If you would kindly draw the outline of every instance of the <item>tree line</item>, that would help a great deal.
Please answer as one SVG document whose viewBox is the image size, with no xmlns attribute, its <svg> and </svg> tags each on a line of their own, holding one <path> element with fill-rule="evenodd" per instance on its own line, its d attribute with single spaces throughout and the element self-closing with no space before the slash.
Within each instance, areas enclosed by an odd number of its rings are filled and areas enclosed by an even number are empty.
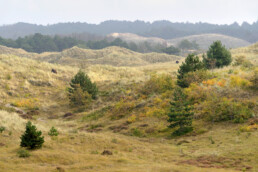
<svg viewBox="0 0 258 172">
<path fill-rule="evenodd" d="M 23 38 L 20 37 L 16 40 L 0 38 L 0 44 L 8 47 L 17 48 L 21 48 L 29 52 L 41 53 L 44 52 L 59 52 L 65 49 L 70 48 L 74 46 L 77 46 L 81 48 L 98 49 L 102 49 L 111 46 L 117 46 L 129 49 L 133 51 L 144 53 L 153 52 L 172 54 L 177 55 L 180 53 L 180 49 L 198 49 L 198 45 L 194 42 L 189 42 L 188 40 L 184 40 L 179 44 L 179 48 L 172 46 L 167 47 L 166 45 L 157 44 L 153 44 L 149 42 L 142 42 L 137 44 L 133 42 L 128 43 L 119 38 L 114 39 L 110 40 L 105 39 L 92 41 L 93 40 L 85 41 L 70 37 L 56 35 L 54 36 L 43 35 L 39 33 L 33 34 L 35 35 L 26 36 Z"/>
</svg>

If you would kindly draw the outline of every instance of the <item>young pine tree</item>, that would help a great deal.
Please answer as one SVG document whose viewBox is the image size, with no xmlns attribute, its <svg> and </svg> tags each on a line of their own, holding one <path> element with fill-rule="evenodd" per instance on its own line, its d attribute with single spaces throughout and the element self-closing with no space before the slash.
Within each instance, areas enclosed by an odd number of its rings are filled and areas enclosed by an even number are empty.
<svg viewBox="0 0 258 172">
<path fill-rule="evenodd" d="M 68 93 L 74 93 L 74 90 L 78 89 L 76 87 L 79 85 L 83 92 L 87 92 L 91 95 L 93 99 L 95 99 L 97 98 L 97 94 L 98 90 L 96 84 L 91 82 L 90 78 L 82 71 L 80 69 L 79 71 L 72 79 L 70 83 L 70 87 L 71 86 L 68 91 L 70 92 Z"/>
<path fill-rule="evenodd" d="M 193 72 L 198 70 L 203 69 L 205 68 L 203 63 L 199 60 L 199 57 L 194 55 L 195 54 L 189 54 L 185 60 L 179 68 L 177 78 L 177 85 L 183 88 L 188 87 L 189 85 L 184 79 L 185 74 L 187 74 L 189 72 Z"/>
<path fill-rule="evenodd" d="M 55 127 L 53 126 L 48 133 L 49 136 L 58 136 L 59 134 L 59 133 Z"/>
<path fill-rule="evenodd" d="M 23 147 L 27 147 L 29 149 L 34 149 L 41 148 L 44 142 L 44 138 L 42 135 L 41 137 L 42 133 L 41 131 L 37 131 L 37 130 L 36 126 L 32 125 L 31 121 L 27 122 L 26 126 L 26 130 L 22 136 L 21 137 L 21 141 L 20 146 Z"/>
<path fill-rule="evenodd" d="M 170 122 L 169 128 L 176 128 L 176 129 L 172 134 L 172 135 L 179 136 L 187 133 L 192 131 L 193 129 L 192 124 L 193 112 L 191 112 L 191 106 L 189 105 L 189 101 L 187 101 L 186 96 L 183 92 L 181 88 L 177 88 L 174 93 L 174 97 L 172 103 L 171 101 L 170 113 L 168 114 L 169 120 L 168 118 L 168 122 Z"/>
<path fill-rule="evenodd" d="M 226 47 L 222 45 L 221 41 L 215 41 L 209 48 L 209 50 L 207 52 L 207 58 L 203 58 L 203 61 L 207 68 L 212 68 L 212 67 L 211 63 L 215 63 L 215 66 L 219 68 L 220 67 L 226 66 L 230 64 L 232 61 L 232 59 L 230 51 L 225 48 Z"/>
</svg>

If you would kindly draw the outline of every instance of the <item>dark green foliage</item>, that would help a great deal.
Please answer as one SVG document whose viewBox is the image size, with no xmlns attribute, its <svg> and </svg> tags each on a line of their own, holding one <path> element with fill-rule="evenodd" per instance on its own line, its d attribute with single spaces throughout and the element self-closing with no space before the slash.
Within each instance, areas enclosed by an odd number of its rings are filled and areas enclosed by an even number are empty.
<svg viewBox="0 0 258 172">
<path fill-rule="evenodd" d="M 189 85 L 184 79 L 185 75 L 190 72 L 193 72 L 198 70 L 203 69 L 205 68 L 203 63 L 199 60 L 199 57 L 193 54 L 189 54 L 185 60 L 179 68 L 177 78 L 177 85 L 183 88 L 188 87 Z"/>
<path fill-rule="evenodd" d="M 187 133 L 192 131 L 193 130 L 192 123 L 192 119 L 194 114 L 195 113 L 191 112 L 191 105 L 190 107 L 189 102 L 186 97 L 186 96 L 181 88 L 177 88 L 174 93 L 174 97 L 172 103 L 171 101 L 170 113 L 168 113 L 168 118 L 169 116 L 168 122 L 170 122 L 169 128 L 176 128 L 176 129 L 172 134 L 176 136 L 179 136 Z"/>
<path fill-rule="evenodd" d="M 207 52 L 207 59 L 205 56 L 203 60 L 207 68 L 213 68 L 213 63 L 214 63 L 216 67 L 221 67 L 229 65 L 232 61 L 231 55 L 230 51 L 225 48 L 226 47 L 222 45 L 221 41 L 215 41 L 209 48 L 209 50 Z"/>
<path fill-rule="evenodd" d="M 176 55 L 179 54 L 180 50 L 177 48 L 173 46 L 169 46 L 171 47 L 167 47 L 163 49 L 162 48 L 162 52 L 163 52 L 167 54 L 172 54 Z"/>
<path fill-rule="evenodd" d="M 5 129 L 5 127 L 1 126 L 0 129 L 0 133 L 2 133 Z"/>
<path fill-rule="evenodd" d="M 79 87 L 81 89 L 84 94 L 86 92 L 91 95 L 92 99 L 96 99 L 97 97 L 98 89 L 95 83 L 92 83 L 89 77 L 83 71 L 79 70 L 79 71 L 72 79 L 70 83 L 70 88 L 68 90 L 70 95 L 75 93 L 76 89 L 78 91 Z"/>
<path fill-rule="evenodd" d="M 52 127 L 48 133 L 49 136 L 58 136 L 59 134 L 59 133 L 56 128 Z"/>
<path fill-rule="evenodd" d="M 29 149 L 36 149 L 41 148 L 44 142 L 44 138 L 42 135 L 41 137 L 42 133 L 41 131 L 37 131 L 37 130 L 36 126 L 32 125 L 31 121 L 27 122 L 26 126 L 26 130 L 22 136 L 21 137 L 21 141 L 20 146 L 23 147 L 27 147 Z"/>
</svg>

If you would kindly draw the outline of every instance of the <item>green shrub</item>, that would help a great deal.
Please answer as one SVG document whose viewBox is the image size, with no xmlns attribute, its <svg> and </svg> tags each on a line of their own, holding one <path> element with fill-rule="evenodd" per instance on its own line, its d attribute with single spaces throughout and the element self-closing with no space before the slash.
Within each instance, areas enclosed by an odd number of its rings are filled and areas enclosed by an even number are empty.
<svg viewBox="0 0 258 172">
<path fill-rule="evenodd" d="M 26 158 L 31 156 L 29 151 L 24 149 L 21 149 L 17 151 L 17 155 L 22 158 Z"/>
<path fill-rule="evenodd" d="M 41 131 L 37 131 L 37 130 L 36 126 L 32 125 L 32 124 L 29 120 L 26 125 L 26 131 L 24 133 L 21 137 L 21 141 L 20 146 L 22 147 L 26 147 L 30 149 L 34 149 L 41 148 L 44 142 L 44 138 L 42 135 L 41 137 L 42 133 Z"/>
<path fill-rule="evenodd" d="M 52 127 L 48 133 L 49 136 L 58 136 L 59 134 L 59 133 L 56 128 Z"/>
<path fill-rule="evenodd" d="M 185 79 L 186 74 L 188 74 L 190 72 L 194 72 L 198 70 L 204 69 L 205 68 L 203 63 L 199 60 L 199 57 L 194 55 L 195 54 L 189 54 L 185 60 L 179 68 L 177 78 L 177 85 L 183 88 L 188 87 L 189 85 Z"/>
<path fill-rule="evenodd" d="M 206 101 L 201 105 L 201 109 L 199 109 L 199 113 L 200 112 L 202 117 L 206 118 L 210 121 L 216 122 L 225 121 L 232 121 L 236 123 L 241 123 L 252 116 L 252 111 L 248 106 L 243 103 L 235 101 L 231 99 L 225 98 L 218 98 L 214 97 L 212 100 Z"/>
<path fill-rule="evenodd" d="M 0 128 L 0 132 L 1 134 L 4 130 L 5 132 L 5 127 L 1 126 Z"/>
</svg>

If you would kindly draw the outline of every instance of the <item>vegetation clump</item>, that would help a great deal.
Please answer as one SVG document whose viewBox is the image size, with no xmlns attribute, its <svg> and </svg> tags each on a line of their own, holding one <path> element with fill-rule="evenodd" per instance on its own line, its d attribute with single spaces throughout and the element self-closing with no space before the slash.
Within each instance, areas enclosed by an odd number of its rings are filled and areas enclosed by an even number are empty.
<svg viewBox="0 0 258 172">
<path fill-rule="evenodd" d="M 201 106 L 202 107 L 200 111 L 202 117 L 214 122 L 227 121 L 232 121 L 235 123 L 242 123 L 246 120 L 252 117 L 252 111 L 248 106 L 243 103 L 232 100 L 234 99 L 223 98 L 219 98 L 213 97 L 212 99 L 204 102 Z"/>
<path fill-rule="evenodd" d="M 0 127 L 0 132 L 1 134 L 4 130 L 5 132 L 5 127 L 1 126 Z"/>
<path fill-rule="evenodd" d="M 21 141 L 20 146 L 23 147 L 27 147 L 29 149 L 36 149 L 41 148 L 44 142 L 44 138 L 42 135 L 41 137 L 42 133 L 41 131 L 37 131 L 37 129 L 35 125 L 31 125 L 33 124 L 29 121 L 26 125 L 26 129 L 24 133 L 21 137 Z"/>
<path fill-rule="evenodd" d="M 92 99 L 96 99 L 97 97 L 98 89 L 95 83 L 92 83 L 89 77 L 83 71 L 79 70 L 79 71 L 72 79 L 70 83 L 70 88 L 68 88 L 68 94 L 70 101 L 71 104 L 76 106 L 80 106 L 89 105 Z"/>
<path fill-rule="evenodd" d="M 58 136 L 59 134 L 59 133 L 55 127 L 52 127 L 48 133 L 49 136 Z"/>
<path fill-rule="evenodd" d="M 169 90 L 172 90 L 175 86 L 174 82 L 171 76 L 163 74 L 161 75 L 160 75 L 155 74 L 151 75 L 150 79 L 145 83 L 143 88 L 142 89 L 142 93 L 146 95 L 149 95 L 155 93 L 163 93 Z"/>
<path fill-rule="evenodd" d="M 21 149 L 17 151 L 17 155 L 21 158 L 26 158 L 31 156 L 30 152 L 29 151 L 24 149 Z"/>
<path fill-rule="evenodd" d="M 221 41 L 215 41 L 209 48 L 209 50 L 207 52 L 207 57 L 204 57 L 203 60 L 207 68 L 210 69 L 217 67 L 219 68 L 221 67 L 230 65 L 230 64 L 232 61 L 232 59 L 230 51 L 225 48 L 226 47 L 222 45 Z"/>
<path fill-rule="evenodd" d="M 185 88 L 189 86 L 189 84 L 185 79 L 186 74 L 190 72 L 194 72 L 198 70 L 204 69 L 205 68 L 203 63 L 200 61 L 199 57 L 193 54 L 189 54 L 185 60 L 179 68 L 177 78 L 177 85 L 183 88 Z"/>
<path fill-rule="evenodd" d="M 183 135 L 193 130 L 192 124 L 192 120 L 194 113 L 191 111 L 192 109 L 186 95 L 184 94 L 182 89 L 178 88 L 177 88 L 174 93 L 174 97 L 172 102 L 171 103 L 170 111 L 168 114 L 168 118 L 169 116 L 168 122 L 171 124 L 167 127 L 172 128 L 176 128 L 176 130 L 171 134 L 177 136 Z"/>
</svg>

